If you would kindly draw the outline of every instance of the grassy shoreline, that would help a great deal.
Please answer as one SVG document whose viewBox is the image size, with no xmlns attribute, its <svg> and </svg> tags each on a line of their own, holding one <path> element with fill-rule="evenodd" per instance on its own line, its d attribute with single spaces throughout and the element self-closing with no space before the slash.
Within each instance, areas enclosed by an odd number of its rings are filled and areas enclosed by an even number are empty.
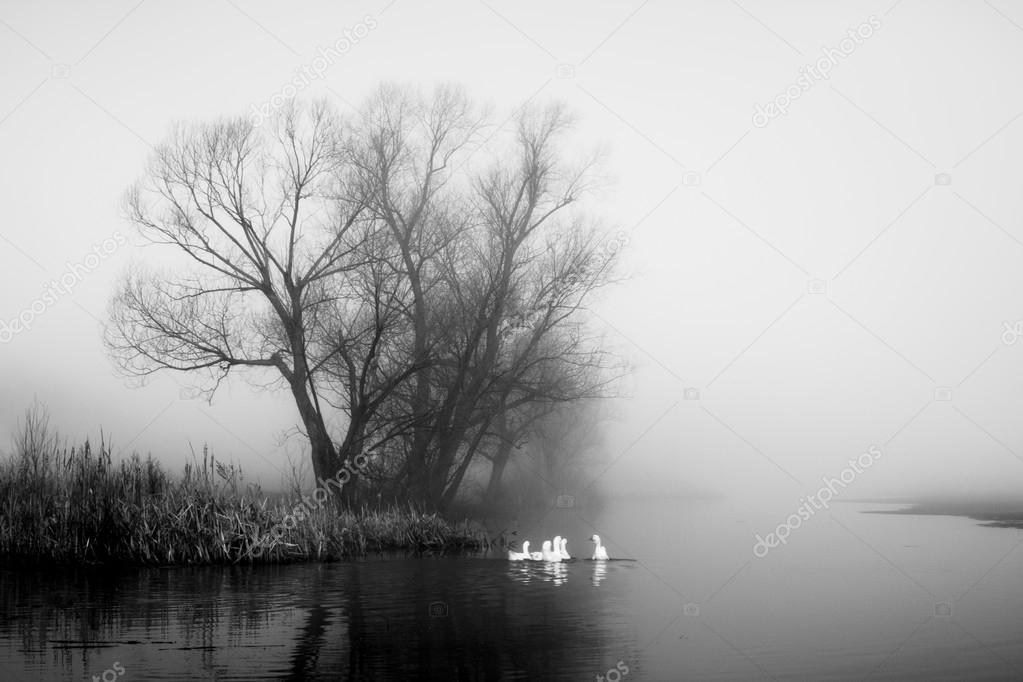
<svg viewBox="0 0 1023 682">
<path fill-rule="evenodd" d="M 888 514 L 961 516 L 981 522 L 985 526 L 991 527 L 1023 529 L 1023 500 L 1000 499 L 977 500 L 961 498 L 936 498 L 930 499 L 897 501 L 906 507 L 895 510 L 875 510 L 868 513 Z"/>
<path fill-rule="evenodd" d="M 310 504 L 294 494 L 272 501 L 255 485 L 242 486 L 239 468 L 221 463 L 204 453 L 202 463 L 187 464 L 182 477 L 172 478 L 150 457 L 143 459 L 136 454 L 122 462 L 112 462 L 110 448 L 103 441 L 96 452 L 88 442 L 77 448 L 57 447 L 52 439 L 21 448 L 0 465 L 0 562 L 46 564 L 205 565 L 242 563 L 257 564 L 340 560 L 386 550 L 429 551 L 483 550 L 499 542 L 488 538 L 484 528 L 468 520 L 455 522 L 409 507 L 338 510 L 327 504 Z"/>
</svg>

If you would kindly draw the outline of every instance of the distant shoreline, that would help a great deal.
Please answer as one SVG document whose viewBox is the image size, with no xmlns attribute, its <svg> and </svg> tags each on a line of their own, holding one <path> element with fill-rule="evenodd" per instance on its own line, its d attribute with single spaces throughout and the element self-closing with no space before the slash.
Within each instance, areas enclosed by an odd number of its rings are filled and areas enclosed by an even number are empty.
<svg viewBox="0 0 1023 682">
<path fill-rule="evenodd" d="M 871 510 L 865 513 L 885 514 L 958 516 L 973 519 L 988 527 L 1011 528 L 1023 529 L 1023 499 L 1007 500 L 1003 499 L 987 500 L 955 499 L 861 499 L 846 501 L 851 502 L 882 504 L 898 504 L 905 505 L 903 509 L 887 510 Z"/>
</svg>

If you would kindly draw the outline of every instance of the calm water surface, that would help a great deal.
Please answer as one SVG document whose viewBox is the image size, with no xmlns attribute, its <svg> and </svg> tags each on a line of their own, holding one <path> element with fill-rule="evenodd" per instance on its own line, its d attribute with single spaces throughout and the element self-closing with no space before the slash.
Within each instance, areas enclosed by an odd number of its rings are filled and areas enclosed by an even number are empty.
<svg viewBox="0 0 1023 682">
<path fill-rule="evenodd" d="M 759 559 L 753 555 L 754 533 L 768 534 L 793 511 L 783 505 L 750 507 L 739 501 L 645 500 L 618 503 L 603 510 L 557 509 L 522 526 L 520 537 L 537 542 L 558 532 L 570 538 L 569 551 L 585 557 L 594 530 L 604 537 L 613 557 L 632 558 L 605 563 L 578 560 L 559 565 L 509 562 L 499 557 L 378 558 L 344 564 L 253 568 L 110 570 L 51 573 L 0 571 L 0 680 L 197 680 L 402 679 L 495 680 L 499 679 L 644 680 L 868 679 L 881 680 L 1023 680 L 1023 531 L 983 527 L 966 518 L 861 513 L 878 505 L 834 505 L 794 530 L 788 542 Z"/>
</svg>

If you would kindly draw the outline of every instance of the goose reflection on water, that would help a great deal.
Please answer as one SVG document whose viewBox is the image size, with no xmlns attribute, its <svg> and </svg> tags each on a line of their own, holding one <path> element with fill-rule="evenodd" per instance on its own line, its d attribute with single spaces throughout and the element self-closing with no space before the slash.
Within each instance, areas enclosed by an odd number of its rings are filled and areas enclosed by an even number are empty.
<svg viewBox="0 0 1023 682">
<path fill-rule="evenodd" d="M 531 565 L 526 563 L 516 563 L 508 565 L 508 575 L 513 581 L 525 584 L 529 584 L 534 580 L 533 571 Z"/>
<path fill-rule="evenodd" d="M 568 578 L 568 566 L 559 562 L 546 564 L 542 567 L 541 576 L 541 580 L 545 580 L 552 583 L 557 586 L 565 584 Z"/>
<path fill-rule="evenodd" d="M 548 582 L 558 586 L 566 584 L 568 579 L 569 567 L 565 563 L 557 562 L 546 562 L 542 563 L 516 563 L 508 565 L 508 575 L 513 581 L 525 584 L 529 584 L 535 581 L 540 582 Z"/>
<path fill-rule="evenodd" d="M 606 577 L 607 571 L 607 563 L 603 561 L 595 561 L 593 564 L 592 585 L 597 588 Z"/>
<path fill-rule="evenodd" d="M 547 582 L 559 586 L 567 583 L 570 573 L 574 572 L 578 573 L 587 564 L 592 565 L 591 578 L 592 587 L 598 587 L 607 578 L 609 561 L 584 561 L 571 564 L 563 562 L 546 562 L 542 563 L 518 562 L 509 564 L 507 575 L 512 581 L 524 584 L 530 584 L 534 582 Z M 627 564 L 623 567 L 628 568 Z"/>
</svg>

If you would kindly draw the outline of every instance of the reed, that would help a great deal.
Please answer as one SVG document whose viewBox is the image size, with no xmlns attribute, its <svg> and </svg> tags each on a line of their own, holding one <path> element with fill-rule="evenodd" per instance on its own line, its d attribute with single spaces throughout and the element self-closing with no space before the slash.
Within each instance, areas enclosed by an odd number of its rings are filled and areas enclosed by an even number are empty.
<svg viewBox="0 0 1023 682">
<path fill-rule="evenodd" d="M 243 484 L 241 467 L 220 462 L 204 447 L 201 462 L 195 454 L 180 477 L 172 477 L 151 457 L 141 458 L 137 453 L 116 463 L 103 433 L 97 448 L 88 441 L 77 447 L 61 446 L 43 416 L 30 412 L 15 442 L 15 451 L 0 464 L 0 559 L 37 563 L 123 563 L 152 565 L 254 563 L 339 560 L 384 550 L 434 551 L 487 549 L 490 543 L 483 529 L 467 520 L 454 524 L 435 514 L 425 513 L 410 506 L 381 509 L 340 509 L 335 504 L 311 505 L 292 494 L 272 501 L 258 486 Z"/>
</svg>

